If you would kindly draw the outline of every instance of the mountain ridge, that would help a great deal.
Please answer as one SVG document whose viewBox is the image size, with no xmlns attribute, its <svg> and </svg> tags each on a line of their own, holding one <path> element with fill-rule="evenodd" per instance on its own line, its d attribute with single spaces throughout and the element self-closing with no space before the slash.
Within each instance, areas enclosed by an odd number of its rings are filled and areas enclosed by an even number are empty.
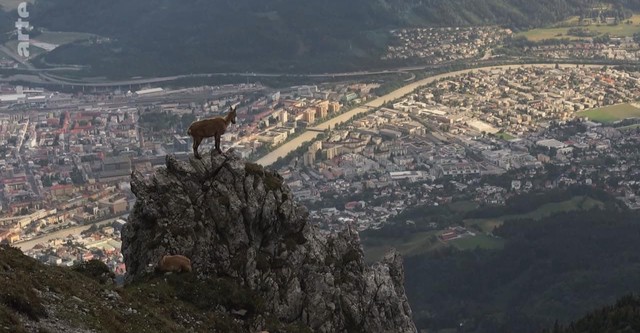
<svg viewBox="0 0 640 333">
<path fill-rule="evenodd" d="M 232 153 L 222 155 L 214 152 L 205 154 L 201 160 L 192 157 L 187 161 L 180 161 L 167 154 L 166 168 L 160 168 L 149 181 L 134 171 L 131 183 L 137 202 L 122 233 L 122 251 L 127 269 L 126 281 L 132 283 L 153 273 L 155 263 L 166 254 L 180 254 L 189 258 L 196 276 L 203 280 L 226 279 L 253 293 L 263 300 L 264 313 L 270 313 L 283 323 L 303 325 L 316 332 L 416 332 L 411 317 L 411 310 L 404 292 L 404 271 L 400 256 L 392 251 L 379 263 L 369 266 L 365 264 L 358 233 L 348 228 L 336 235 L 326 235 L 309 223 L 307 210 L 297 202 L 279 174 L 241 159 Z M 260 330 L 260 315 L 256 314 L 253 328 Z"/>
<path fill-rule="evenodd" d="M 122 0 L 113 1 L 108 4 L 93 1 L 62 0 L 58 1 L 42 0 L 32 8 L 33 26 L 60 31 L 76 31 L 93 33 L 112 39 L 107 42 L 86 41 L 62 46 L 41 58 L 49 63 L 89 65 L 91 74 L 127 77 L 138 75 L 164 75 L 198 72 L 235 71 L 306 72 L 337 72 L 382 67 L 387 63 L 379 60 L 390 38 L 389 29 L 417 26 L 503 25 L 514 28 L 531 28 L 558 21 L 586 10 L 595 4 L 614 3 L 621 8 L 640 9 L 639 0 L 611 1 L 558 0 L 531 1 L 515 0 L 444 1 L 440 0 L 358 0 L 348 1 L 328 0 L 309 2 L 286 0 L 193 1 L 187 4 L 160 0 L 142 0 L 132 3 Z"/>
</svg>

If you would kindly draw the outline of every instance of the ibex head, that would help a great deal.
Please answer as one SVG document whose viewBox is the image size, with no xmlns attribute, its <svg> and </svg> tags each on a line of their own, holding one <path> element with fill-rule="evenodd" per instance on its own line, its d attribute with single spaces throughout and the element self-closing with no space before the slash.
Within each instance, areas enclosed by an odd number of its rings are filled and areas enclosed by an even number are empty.
<svg viewBox="0 0 640 333">
<path fill-rule="evenodd" d="M 235 107 L 231 106 L 230 109 L 228 116 L 227 116 L 231 123 L 234 124 L 236 123 L 236 111 L 237 107 Z"/>
</svg>

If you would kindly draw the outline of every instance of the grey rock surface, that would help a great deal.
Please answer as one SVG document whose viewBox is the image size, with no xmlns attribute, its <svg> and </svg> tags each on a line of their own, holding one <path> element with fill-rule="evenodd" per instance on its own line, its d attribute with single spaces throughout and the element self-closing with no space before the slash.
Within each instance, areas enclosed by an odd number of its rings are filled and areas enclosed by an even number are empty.
<svg viewBox="0 0 640 333">
<path fill-rule="evenodd" d="M 166 159 L 166 168 L 160 168 L 150 180 L 145 180 L 139 173 L 132 173 L 131 187 L 137 198 L 136 204 L 123 231 L 122 250 L 127 269 L 126 281 L 131 282 L 153 271 L 160 258 L 166 254 L 181 254 L 191 259 L 194 273 L 201 277 L 227 277 L 259 293 L 265 300 L 269 311 L 285 322 L 306 324 L 315 332 L 416 332 L 403 284 L 404 274 L 401 258 L 397 253 L 388 253 L 382 261 L 371 266 L 366 265 L 357 232 L 347 229 L 334 236 L 326 236 L 308 222 L 307 209 L 296 202 L 280 175 L 255 164 L 246 162 L 232 153 L 225 155 L 214 153 L 203 154 L 202 160 L 179 161 L 169 154 Z"/>
</svg>

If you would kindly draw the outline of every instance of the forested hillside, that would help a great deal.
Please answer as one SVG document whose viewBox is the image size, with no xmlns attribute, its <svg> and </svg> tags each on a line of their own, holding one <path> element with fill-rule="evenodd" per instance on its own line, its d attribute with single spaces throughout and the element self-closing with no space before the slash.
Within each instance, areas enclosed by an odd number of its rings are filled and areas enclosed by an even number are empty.
<svg viewBox="0 0 640 333">
<path fill-rule="evenodd" d="M 52 30 L 89 32 L 111 38 L 110 42 L 89 42 L 61 47 L 45 57 L 49 63 L 75 63 L 92 65 L 92 73 L 119 76 L 142 74 L 147 75 L 204 71 L 265 71 L 310 72 L 339 71 L 380 66 L 379 57 L 387 42 L 389 29 L 410 26 L 448 26 L 498 24 L 516 28 L 526 28 L 554 22 L 571 15 L 577 15 L 602 1 L 594 0 L 543 0 L 539 1 L 517 0 L 330 0 L 308 1 L 286 0 L 197 0 L 186 2 L 162 0 L 112 1 L 40 0 L 32 11 L 34 25 Z M 615 1 L 611 1 L 637 7 L 640 0 Z"/>
<path fill-rule="evenodd" d="M 640 291 L 640 256 L 637 250 L 637 244 L 640 233 L 639 214 L 616 206 L 615 202 L 607 201 L 605 209 L 564 213 L 537 220 L 510 220 L 493 232 L 505 240 L 505 247 L 500 250 L 460 251 L 450 248 L 437 252 L 405 258 L 406 288 L 418 327 L 434 329 L 452 328 L 463 324 L 466 332 L 538 332 L 553 325 L 556 320 L 565 325 L 599 307 L 604 306 L 627 294 Z"/>
<path fill-rule="evenodd" d="M 607 306 L 592 312 L 579 320 L 568 325 L 561 325 L 557 323 L 551 328 L 544 330 L 543 333 L 580 333 L 621 332 L 636 332 L 640 331 L 640 298 L 634 295 L 630 295 L 624 297 L 617 301 L 615 305 Z"/>
<path fill-rule="evenodd" d="M 12 21 L 11 21 L 9 13 L 6 12 L 2 10 L 0 10 L 0 32 L 4 32 L 5 33 L 0 33 L 0 43 L 4 43 L 8 38 L 9 37 L 7 33 L 6 32 L 11 30 L 13 27 Z"/>
</svg>

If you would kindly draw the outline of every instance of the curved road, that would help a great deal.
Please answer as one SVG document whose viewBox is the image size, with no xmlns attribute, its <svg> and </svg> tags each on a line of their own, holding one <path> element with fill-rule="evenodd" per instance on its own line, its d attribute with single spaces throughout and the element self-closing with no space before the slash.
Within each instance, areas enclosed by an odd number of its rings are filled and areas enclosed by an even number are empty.
<svg viewBox="0 0 640 333">
<path fill-rule="evenodd" d="M 367 112 L 372 108 L 377 108 L 389 101 L 393 101 L 413 92 L 418 87 L 426 85 L 443 78 L 484 70 L 526 67 L 554 68 L 556 64 L 520 64 L 518 65 L 508 65 L 492 66 L 470 69 L 461 70 L 432 76 L 407 85 L 388 94 L 377 98 L 363 105 L 313 127 L 313 129 L 322 130 L 333 128 L 337 125 L 348 121 L 356 115 L 362 113 Z M 316 138 L 321 133 L 313 131 L 307 131 L 299 136 L 287 142 L 274 151 L 257 160 L 256 163 L 268 166 L 272 164 L 279 158 L 284 157 L 305 143 Z M 564 64 L 558 65 L 563 68 L 572 67 L 578 65 L 586 67 L 602 67 L 606 65 L 587 65 L 575 64 Z"/>
</svg>

